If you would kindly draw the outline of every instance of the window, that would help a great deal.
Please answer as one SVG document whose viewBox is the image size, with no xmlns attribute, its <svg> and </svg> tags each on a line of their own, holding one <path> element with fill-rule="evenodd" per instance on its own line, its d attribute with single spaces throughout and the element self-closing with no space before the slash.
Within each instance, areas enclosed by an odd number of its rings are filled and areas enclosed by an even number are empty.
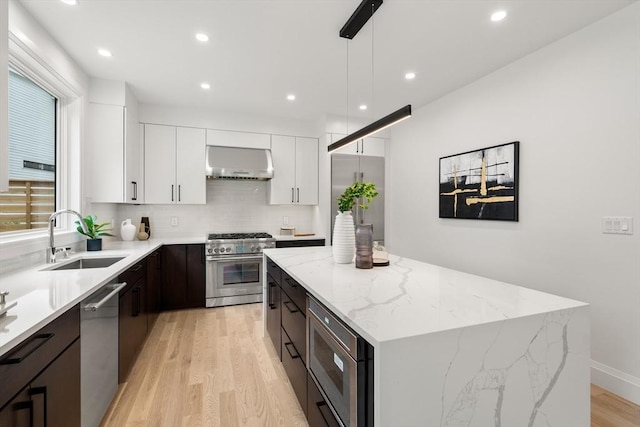
<svg viewBox="0 0 640 427">
<path fill-rule="evenodd" d="M 0 194 L 0 233 L 27 230 L 47 227 L 47 219 L 56 209 L 56 198 L 57 110 L 58 102 L 57 98 L 31 80 L 13 70 L 9 70 L 8 91 L 8 149 L 9 192 Z"/>
</svg>

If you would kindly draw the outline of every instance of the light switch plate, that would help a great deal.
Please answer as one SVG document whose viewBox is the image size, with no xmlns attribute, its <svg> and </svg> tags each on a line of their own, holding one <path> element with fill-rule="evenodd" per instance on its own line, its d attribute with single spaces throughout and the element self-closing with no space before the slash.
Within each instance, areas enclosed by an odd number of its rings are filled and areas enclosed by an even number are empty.
<svg viewBox="0 0 640 427">
<path fill-rule="evenodd" d="M 171 226 L 173 227 L 177 227 L 178 225 L 178 217 L 171 217 Z"/>
<path fill-rule="evenodd" d="M 605 234 L 620 234 L 633 235 L 633 217 L 603 217 L 602 222 L 602 232 Z"/>
</svg>

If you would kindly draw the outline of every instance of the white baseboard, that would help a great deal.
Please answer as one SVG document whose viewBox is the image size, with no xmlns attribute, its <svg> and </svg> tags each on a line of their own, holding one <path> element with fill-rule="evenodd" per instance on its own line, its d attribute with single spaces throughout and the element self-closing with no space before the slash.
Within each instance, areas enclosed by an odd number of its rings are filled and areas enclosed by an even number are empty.
<svg viewBox="0 0 640 427">
<path fill-rule="evenodd" d="M 605 389 L 640 406 L 640 378 L 628 374 L 593 360 L 591 362 L 591 382 L 596 385 Z"/>
</svg>

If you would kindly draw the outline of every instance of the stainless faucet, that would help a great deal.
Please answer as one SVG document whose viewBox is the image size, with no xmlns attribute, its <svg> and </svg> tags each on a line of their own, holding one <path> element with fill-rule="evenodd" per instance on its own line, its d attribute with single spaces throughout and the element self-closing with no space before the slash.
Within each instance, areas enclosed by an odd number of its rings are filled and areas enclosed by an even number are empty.
<svg viewBox="0 0 640 427">
<path fill-rule="evenodd" d="M 76 211 L 69 209 L 62 209 L 53 213 L 49 218 L 49 225 L 48 229 L 49 239 L 49 246 L 47 249 L 47 256 L 46 263 L 56 263 L 56 253 L 64 249 L 57 249 L 54 244 L 54 223 L 56 218 L 60 215 L 64 213 L 69 213 L 74 215 L 78 217 L 81 226 L 84 231 L 88 232 L 87 226 L 83 220 L 82 216 Z"/>
</svg>

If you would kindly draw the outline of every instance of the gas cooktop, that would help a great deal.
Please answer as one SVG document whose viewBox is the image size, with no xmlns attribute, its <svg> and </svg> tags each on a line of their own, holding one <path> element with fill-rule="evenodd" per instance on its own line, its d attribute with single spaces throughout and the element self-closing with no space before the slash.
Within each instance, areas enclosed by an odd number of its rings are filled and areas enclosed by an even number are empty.
<svg viewBox="0 0 640 427">
<path fill-rule="evenodd" d="M 207 235 L 207 240 L 236 240 L 259 239 L 265 239 L 272 238 L 271 234 L 263 232 L 254 232 L 250 233 L 211 233 Z"/>
</svg>

